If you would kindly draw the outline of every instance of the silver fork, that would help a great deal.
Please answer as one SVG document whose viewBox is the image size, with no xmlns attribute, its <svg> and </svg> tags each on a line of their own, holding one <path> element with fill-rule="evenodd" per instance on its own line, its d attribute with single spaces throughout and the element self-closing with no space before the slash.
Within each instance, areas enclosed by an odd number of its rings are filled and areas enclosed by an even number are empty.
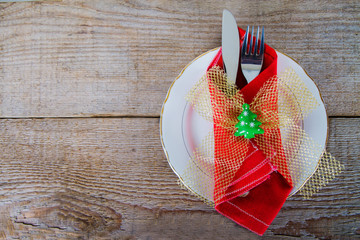
<svg viewBox="0 0 360 240">
<path fill-rule="evenodd" d="M 262 27 L 261 39 L 259 44 L 259 26 L 257 29 L 256 39 L 254 43 L 254 27 L 252 27 L 252 32 L 249 38 L 249 27 L 248 25 L 245 35 L 241 51 L 241 66 L 242 72 L 246 79 L 248 83 L 254 79 L 260 72 L 262 66 L 264 53 L 264 27 Z"/>
</svg>

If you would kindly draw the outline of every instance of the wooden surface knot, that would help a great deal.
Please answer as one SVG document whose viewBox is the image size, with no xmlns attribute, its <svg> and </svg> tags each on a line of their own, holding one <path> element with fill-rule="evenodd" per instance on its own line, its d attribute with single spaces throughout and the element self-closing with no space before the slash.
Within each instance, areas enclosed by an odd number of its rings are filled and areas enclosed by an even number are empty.
<svg viewBox="0 0 360 240">
<path fill-rule="evenodd" d="M 54 228 L 73 232 L 79 231 L 90 234 L 88 235 L 105 233 L 104 234 L 121 229 L 122 215 L 111 208 L 107 206 L 103 206 L 99 204 L 92 203 L 86 196 L 76 193 L 76 197 L 70 191 L 67 193 L 59 193 L 51 197 L 38 199 L 38 201 L 23 205 L 22 208 L 18 209 L 19 213 L 15 217 L 14 222 L 41 228 Z"/>
</svg>

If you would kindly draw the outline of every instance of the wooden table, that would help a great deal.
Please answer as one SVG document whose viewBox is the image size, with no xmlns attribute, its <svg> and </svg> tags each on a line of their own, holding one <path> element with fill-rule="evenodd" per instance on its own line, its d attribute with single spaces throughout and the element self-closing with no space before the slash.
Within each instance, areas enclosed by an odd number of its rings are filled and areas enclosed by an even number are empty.
<svg viewBox="0 0 360 240">
<path fill-rule="evenodd" d="M 161 1 L 66 0 L 58 2 L 0 3 L 0 239 L 260 239 L 260 237 L 230 221 L 179 187 L 176 176 L 169 167 L 161 145 L 159 133 L 159 119 L 161 107 L 169 87 L 184 66 L 199 54 L 221 45 L 221 16 L 223 8 L 231 9 L 241 27 L 253 24 L 265 26 L 267 43 L 297 60 L 306 70 L 320 88 L 329 116 L 330 129 L 327 149 L 346 166 L 346 170 L 319 193 L 308 201 L 297 195 L 288 200 L 264 236 L 265 239 L 360 239 L 360 147 L 360 89 L 359 42 L 360 3 L 356 0 L 336 1 L 235 1 L 196 0 L 188 1 L 165 0 Z"/>
</svg>

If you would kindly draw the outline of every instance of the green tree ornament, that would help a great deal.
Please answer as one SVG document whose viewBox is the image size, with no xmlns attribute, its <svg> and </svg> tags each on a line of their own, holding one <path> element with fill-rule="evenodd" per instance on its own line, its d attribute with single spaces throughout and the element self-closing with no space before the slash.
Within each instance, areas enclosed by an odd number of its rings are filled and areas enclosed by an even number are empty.
<svg viewBox="0 0 360 240">
<path fill-rule="evenodd" d="M 255 138 L 255 134 L 263 134 L 264 130 L 263 129 L 259 127 L 262 123 L 260 121 L 256 120 L 257 116 L 257 115 L 252 112 L 251 112 L 249 104 L 244 103 L 246 104 L 243 104 L 243 110 L 242 112 L 237 118 L 239 121 L 235 126 L 237 129 L 235 133 L 233 134 L 236 136 L 243 136 L 247 139 Z"/>
</svg>

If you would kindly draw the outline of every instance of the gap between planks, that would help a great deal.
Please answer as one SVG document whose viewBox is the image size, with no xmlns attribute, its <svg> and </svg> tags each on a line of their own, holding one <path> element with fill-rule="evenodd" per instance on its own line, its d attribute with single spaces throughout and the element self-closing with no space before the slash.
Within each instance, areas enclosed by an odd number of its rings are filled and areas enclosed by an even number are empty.
<svg viewBox="0 0 360 240">
<path fill-rule="evenodd" d="M 99 114 L 101 115 L 77 116 L 13 116 L 5 117 L 7 116 L 0 117 L 0 121 L 2 119 L 73 119 L 94 118 L 119 118 L 117 119 L 128 118 L 130 119 L 135 118 L 147 118 L 151 119 L 160 118 L 160 116 L 158 115 L 103 115 Z M 328 116 L 328 119 L 340 119 L 345 118 L 356 119 L 360 118 L 360 116 Z"/>
<path fill-rule="evenodd" d="M 4 117 L 0 117 L 0 119 L 74 119 L 93 118 L 120 118 L 118 119 L 125 118 L 130 118 L 128 119 L 137 118 L 150 118 L 148 119 L 160 118 L 160 116 L 158 115 L 143 115 L 145 116 L 139 115 L 93 115 L 89 116 L 22 116 L 16 116 Z"/>
</svg>

